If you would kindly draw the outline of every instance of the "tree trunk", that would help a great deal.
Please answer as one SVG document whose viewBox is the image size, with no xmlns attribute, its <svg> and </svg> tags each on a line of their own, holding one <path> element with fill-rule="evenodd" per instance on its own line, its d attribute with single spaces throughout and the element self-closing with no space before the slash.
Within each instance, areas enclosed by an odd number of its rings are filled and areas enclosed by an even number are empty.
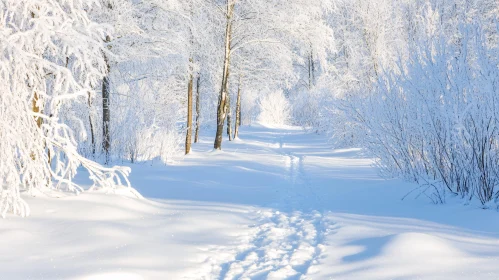
<svg viewBox="0 0 499 280">
<path fill-rule="evenodd" d="M 312 85 L 314 88 L 316 83 L 315 70 L 315 62 L 314 58 L 313 51 L 311 51 L 311 61 L 312 77 Z"/>
<path fill-rule="evenodd" d="M 95 136 L 93 124 L 92 115 L 92 110 L 91 95 L 89 91 L 88 96 L 89 115 L 89 121 L 91 138 L 92 154 L 92 156 L 95 156 L 96 149 L 95 140 Z"/>
<path fill-rule="evenodd" d="M 236 105 L 236 116 L 234 132 L 234 138 L 237 139 L 238 137 L 239 129 L 241 122 L 241 78 L 240 78 L 238 87 Z"/>
<path fill-rule="evenodd" d="M 34 113 L 38 114 L 41 113 L 41 110 L 37 103 L 38 103 L 39 98 L 37 93 L 35 91 L 34 96 L 32 102 L 33 109 L 32 109 Z M 35 120 L 37 124 L 38 128 L 41 128 L 42 124 L 42 118 L 37 116 L 35 116 Z"/>
<path fill-rule="evenodd" d="M 308 60 L 308 89 L 310 91 L 312 87 L 312 69 L 311 64 L 312 66 L 311 59 L 311 55 L 309 55 Z"/>
<path fill-rule="evenodd" d="M 308 76 L 309 80 L 308 85 L 308 89 L 311 90 L 315 85 L 315 65 L 313 51 L 311 46 L 309 57 L 308 55 Z"/>
<path fill-rule="evenodd" d="M 187 126 L 185 146 L 185 155 L 189 154 L 191 150 L 192 140 L 193 115 L 193 90 L 194 76 L 193 72 L 194 72 L 193 66 L 194 56 L 193 52 L 194 44 L 194 37 L 193 32 L 191 24 L 189 29 L 190 37 L 190 54 L 188 72 L 188 86 L 187 93 L 188 97 L 187 108 Z M 191 0 L 189 4 L 190 16 L 191 21 L 194 17 L 193 10 L 193 1 Z"/>
<path fill-rule="evenodd" d="M 41 110 L 39 106 L 38 107 L 38 102 L 39 98 L 37 93 L 35 92 L 33 97 L 32 104 L 32 109 L 33 113 L 37 114 L 41 113 Z M 34 119 L 38 128 L 40 129 L 42 125 L 42 118 L 37 116 L 34 116 Z M 31 156 L 32 160 L 36 160 L 36 157 L 34 153 L 32 151 Z"/>
<path fill-rule="evenodd" d="M 39 97 L 37 92 L 34 92 L 34 94 L 32 102 L 32 109 L 33 113 L 37 114 L 41 113 L 41 109 L 38 105 Z M 42 118 L 38 116 L 34 116 L 34 118 L 38 128 L 40 129 L 42 125 Z M 35 155 L 32 151 L 31 156 L 31 157 L 34 161 L 36 159 Z M 33 12 L 31 12 L 31 18 L 35 18 L 35 13 Z M 51 161 L 50 158 L 50 150 L 49 152 L 49 165 Z"/>
<path fill-rule="evenodd" d="M 196 125 L 195 134 L 194 143 L 198 143 L 199 142 L 200 122 L 200 75 L 198 74 L 196 85 Z"/>
<path fill-rule="evenodd" d="M 190 70 L 189 76 L 188 87 L 187 118 L 187 131 L 186 135 L 185 152 L 186 155 L 190 153 L 192 141 L 192 135 L 193 113 L 192 109 L 193 101 L 193 80 L 192 67 Z M 192 66 L 192 62 L 193 60 L 191 57 L 190 62 Z"/>
<path fill-rule="evenodd" d="M 230 92 L 227 96 L 227 110 L 226 108 L 227 114 L 227 134 L 229 138 L 229 141 L 232 141 L 232 114 L 231 107 Z"/>
<path fill-rule="evenodd" d="M 215 141 L 214 146 L 215 149 L 221 150 L 222 141 L 223 137 L 223 131 L 226 114 L 227 105 L 228 85 L 230 63 L 231 49 L 232 22 L 233 13 L 235 2 L 232 0 L 227 0 L 227 12 L 226 16 L 227 18 L 225 40 L 225 52 L 223 73 L 222 82 L 221 88 L 219 96 L 217 112 L 217 129 Z"/>
<path fill-rule="evenodd" d="M 110 66 L 106 55 L 104 53 L 104 58 L 106 63 L 107 73 L 103 80 L 102 87 L 103 116 L 103 150 L 105 154 L 105 164 L 109 164 L 110 154 L 111 143 L 110 130 L 110 79 L 109 81 Z M 106 39 L 107 42 L 109 42 L 110 38 L 109 39 L 109 35 Z"/>
</svg>

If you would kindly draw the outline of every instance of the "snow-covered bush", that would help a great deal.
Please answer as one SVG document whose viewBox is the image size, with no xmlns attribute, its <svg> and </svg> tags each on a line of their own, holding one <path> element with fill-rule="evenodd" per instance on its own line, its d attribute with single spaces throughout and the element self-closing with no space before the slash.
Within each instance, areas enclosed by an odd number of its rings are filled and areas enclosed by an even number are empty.
<svg viewBox="0 0 499 280">
<path fill-rule="evenodd" d="M 340 119 L 342 113 L 335 108 L 335 100 L 333 92 L 326 87 L 318 86 L 313 89 L 299 92 L 290 97 L 291 103 L 293 121 L 295 125 L 299 125 L 314 132 L 319 133 L 331 134 L 338 131 L 342 130 L 344 123 Z"/>
<path fill-rule="evenodd" d="M 457 44 L 448 40 L 445 36 L 438 36 L 423 42 L 418 42 L 407 64 L 381 78 L 373 94 L 357 97 L 357 101 L 351 103 L 347 111 L 350 116 L 362 125 L 367 134 L 364 143 L 370 152 L 379 159 L 379 165 L 389 174 L 413 180 L 432 190 L 431 196 L 434 201 L 441 203 L 445 198 L 445 191 L 467 197 L 476 197 L 484 204 L 498 197 L 499 171 L 499 89 L 499 63 L 497 48 L 487 47 L 487 40 L 478 24 L 463 24 L 460 30 L 460 39 Z"/>
<path fill-rule="evenodd" d="M 112 156 L 116 159 L 124 159 L 133 162 L 150 160 L 157 157 L 164 159 L 165 163 L 173 161 L 173 156 L 181 151 L 181 136 L 183 132 L 177 124 L 186 114 L 186 109 L 183 105 L 185 98 L 185 87 L 183 81 L 174 77 L 174 73 L 170 73 L 161 69 L 165 66 L 165 62 L 155 62 L 148 61 L 140 63 L 131 63 L 133 67 L 122 65 L 122 71 L 126 71 L 129 77 L 121 80 L 118 72 L 113 76 L 117 94 L 113 95 L 111 106 L 113 110 L 112 121 Z"/>
<path fill-rule="evenodd" d="M 293 98 L 291 104 L 293 118 L 297 123 L 299 125 L 306 127 L 311 127 L 316 128 L 320 127 L 319 121 L 322 119 L 320 115 L 317 114 L 319 110 L 326 107 L 321 105 L 321 101 L 318 97 L 316 92 L 302 91 L 296 94 Z"/>
<path fill-rule="evenodd" d="M 255 121 L 257 120 L 259 111 L 259 107 L 257 102 L 258 98 L 258 93 L 255 91 L 252 90 L 244 92 L 244 93 L 241 98 L 241 124 L 244 125 L 250 125 Z"/>
<path fill-rule="evenodd" d="M 88 94 L 101 79 L 106 70 L 103 55 L 103 42 L 106 31 L 102 26 L 89 20 L 86 11 L 90 9 L 94 1 L 50 0 L 8 0 L 0 2 L 0 88 L 0 211 L 3 216 L 9 211 L 24 216 L 29 214 L 29 208 L 20 196 L 21 191 L 31 191 L 49 188 L 61 190 L 78 191 L 82 189 L 71 180 L 81 164 L 89 171 L 91 179 L 98 185 L 112 188 L 116 183 L 120 184 L 120 177 L 126 179 L 129 170 L 125 168 L 105 168 L 81 156 L 77 151 L 76 133 L 80 134 L 61 121 L 61 110 L 64 110 L 64 118 L 79 122 L 76 112 L 66 109 L 79 107 L 73 105 L 85 101 Z"/>
<path fill-rule="evenodd" d="M 271 125 L 284 125 L 289 124 L 291 113 L 290 106 L 288 100 L 282 91 L 274 91 L 262 97 L 258 102 L 259 107 L 260 111 L 258 118 L 259 122 Z"/>
<path fill-rule="evenodd" d="M 173 129 L 169 130 L 163 129 L 156 126 L 155 126 L 141 130 L 137 130 L 134 135 L 129 135 L 134 141 L 129 141 L 126 152 L 129 160 L 133 163 L 137 161 L 146 161 L 158 158 L 166 164 L 174 161 L 175 157 L 179 156 L 182 147 L 183 139 L 181 134 L 177 131 Z"/>
</svg>

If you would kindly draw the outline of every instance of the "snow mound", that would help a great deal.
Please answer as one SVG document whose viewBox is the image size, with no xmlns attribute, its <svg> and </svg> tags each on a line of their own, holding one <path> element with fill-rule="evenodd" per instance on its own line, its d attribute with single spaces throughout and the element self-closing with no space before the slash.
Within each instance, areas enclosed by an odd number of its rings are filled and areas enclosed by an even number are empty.
<svg viewBox="0 0 499 280">
<path fill-rule="evenodd" d="M 454 263 L 456 259 L 465 255 L 454 247 L 447 240 L 429 234 L 410 232 L 395 235 L 387 244 L 383 249 L 385 256 L 393 257 L 405 262 L 409 259 L 419 262 L 430 262 L 435 264 L 448 262 L 451 259 Z"/>
<path fill-rule="evenodd" d="M 59 198 L 66 197 L 69 195 L 74 195 L 74 193 L 63 192 L 59 190 L 55 190 L 50 188 L 38 188 L 36 189 L 32 189 L 29 191 L 29 195 L 35 197 L 54 198 Z"/>
</svg>

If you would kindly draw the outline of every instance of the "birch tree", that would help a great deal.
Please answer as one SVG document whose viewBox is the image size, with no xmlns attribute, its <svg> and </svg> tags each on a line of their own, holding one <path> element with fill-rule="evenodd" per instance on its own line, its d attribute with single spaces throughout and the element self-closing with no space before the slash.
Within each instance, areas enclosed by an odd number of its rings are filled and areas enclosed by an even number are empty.
<svg viewBox="0 0 499 280">
<path fill-rule="evenodd" d="M 228 0 L 223 2 L 224 6 L 225 29 L 224 36 L 224 60 L 221 85 L 218 98 L 217 119 L 217 130 L 214 147 L 216 149 L 221 149 L 224 124 L 229 112 L 228 99 L 230 92 L 230 86 L 229 81 L 235 65 L 239 65 L 246 60 L 250 60 L 254 57 L 262 58 L 263 52 L 269 56 L 264 59 L 265 63 L 255 62 L 254 66 L 260 64 L 258 68 L 263 69 L 270 74 L 264 82 L 264 86 L 270 89 L 278 84 L 288 87 L 294 83 L 292 76 L 294 71 L 292 62 L 294 58 L 292 42 L 297 41 L 298 30 L 289 27 L 294 18 L 289 16 L 289 13 L 298 9 L 308 9 L 306 1 L 267 1 L 245 0 Z M 255 81 L 259 78 L 252 78 L 260 75 L 256 67 L 250 71 L 244 70 L 244 80 Z M 280 81 L 279 76 L 287 76 Z M 252 67 L 240 67 L 248 70 Z M 266 90 L 267 94 L 273 90 Z M 234 74 L 236 81 L 238 75 Z M 252 84 L 247 86 L 251 88 Z"/>
<path fill-rule="evenodd" d="M 167 58 L 171 64 L 167 67 L 175 70 L 176 74 L 169 76 L 179 84 L 184 84 L 184 93 L 180 100 L 184 105 L 181 110 L 186 124 L 185 129 L 185 154 L 190 153 L 193 129 L 193 111 L 194 99 L 196 99 L 196 128 L 195 143 L 198 139 L 201 122 L 201 100 L 202 85 L 209 87 L 213 81 L 209 80 L 214 76 L 219 64 L 219 37 L 220 15 L 216 1 L 193 0 L 185 1 L 171 1 L 151 0 L 147 2 L 149 7 L 147 15 L 149 19 L 145 28 L 151 35 L 151 45 L 154 46 L 153 56 Z M 203 74 L 204 80 L 200 79 Z M 193 97 L 196 91 L 196 98 Z"/>
<path fill-rule="evenodd" d="M 221 86 L 218 99 L 217 116 L 217 127 L 214 146 L 215 149 L 221 150 L 223 137 L 223 129 L 228 107 L 227 105 L 228 91 L 228 83 L 230 71 L 230 64 L 232 41 L 232 36 L 234 20 L 234 11 L 235 5 L 237 0 L 226 0 L 225 5 L 225 11 L 224 13 L 226 22 L 225 23 L 224 48 L 224 59 L 223 66 L 222 79 Z"/>
</svg>

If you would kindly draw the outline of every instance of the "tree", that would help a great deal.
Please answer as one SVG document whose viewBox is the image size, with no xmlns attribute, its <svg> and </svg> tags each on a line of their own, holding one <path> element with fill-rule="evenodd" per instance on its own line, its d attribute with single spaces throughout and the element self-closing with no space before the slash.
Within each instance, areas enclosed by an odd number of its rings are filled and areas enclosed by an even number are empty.
<svg viewBox="0 0 499 280">
<path fill-rule="evenodd" d="M 226 120 L 227 118 L 227 136 L 229 137 L 229 141 L 230 141 L 234 140 L 231 138 L 233 137 L 232 132 L 232 115 L 231 104 L 230 91 L 227 96 L 227 100 L 226 104 L 227 108 L 226 110 L 227 114 Z"/>
<path fill-rule="evenodd" d="M 184 84 L 184 91 L 180 99 L 182 106 L 181 113 L 186 124 L 185 135 L 185 153 L 188 154 L 191 148 L 193 124 L 194 83 L 197 79 L 196 92 L 196 128 L 195 143 L 198 139 L 201 122 L 200 116 L 202 105 L 201 93 L 204 89 L 200 85 L 208 87 L 214 82 L 212 78 L 216 75 L 213 70 L 219 66 L 218 39 L 219 32 L 216 22 L 220 17 L 219 11 L 215 1 L 196 0 L 182 1 L 172 1 L 150 0 L 144 9 L 146 13 L 146 19 L 143 30 L 149 35 L 151 41 L 147 46 L 153 49 L 152 56 L 163 59 L 168 60 L 169 78 L 176 84 Z M 201 84 L 201 74 L 203 74 L 203 80 Z"/>
<path fill-rule="evenodd" d="M 45 0 L 41 1 L 26 1 L 8 0 L 0 2 L 0 17 L 4 32 L 0 34 L 0 116 L 0 134 L 2 138 L 0 145 L 0 213 L 4 215 L 9 212 L 25 216 L 29 214 L 29 207 L 20 196 L 20 191 L 25 190 L 31 193 L 49 188 L 58 190 L 62 189 L 78 192 L 82 189 L 71 180 L 80 164 L 87 169 L 96 186 L 113 187 L 116 183 L 120 184 L 120 177 L 126 179 L 129 169 L 120 167 L 106 168 L 81 156 L 77 151 L 77 143 L 74 136 L 75 132 L 59 119 L 62 110 L 74 117 L 76 113 L 66 109 L 81 102 L 105 74 L 105 63 L 102 53 L 104 49 L 103 40 L 107 32 L 104 26 L 97 24 L 89 19 L 87 12 L 92 6 L 89 2 Z"/>
<path fill-rule="evenodd" d="M 239 79 L 239 80 L 237 92 L 236 109 L 236 114 L 235 112 L 236 118 L 235 122 L 234 127 L 235 125 L 234 132 L 234 139 L 237 139 L 239 134 L 239 128 L 241 124 L 241 86 L 242 88 L 241 82 L 242 78 L 240 74 Z"/>
<path fill-rule="evenodd" d="M 201 107 L 200 88 L 200 82 L 201 78 L 199 74 L 197 79 L 196 86 L 196 125 L 194 142 L 197 143 L 199 142 L 199 137 L 201 121 L 201 115 L 200 117 L 201 111 Z"/>
<path fill-rule="evenodd" d="M 192 140 L 192 136 L 193 116 L 193 84 L 194 80 L 192 71 L 191 70 L 189 74 L 188 85 L 187 96 L 188 94 L 187 111 L 187 130 L 186 137 L 185 150 L 185 154 L 189 154 L 190 152 Z M 192 63 L 192 58 L 191 61 Z"/>
<path fill-rule="evenodd" d="M 225 4 L 226 4 L 225 16 L 226 18 L 225 26 L 224 51 L 224 60 L 222 76 L 222 81 L 218 99 L 217 116 L 217 129 L 215 139 L 214 148 L 220 150 L 221 148 L 223 137 L 223 129 L 227 111 L 228 83 L 230 71 L 230 64 L 232 41 L 233 23 L 234 9 L 236 0 L 226 0 Z"/>
<path fill-rule="evenodd" d="M 264 93 L 270 93 L 276 90 L 279 86 L 288 87 L 294 82 L 293 63 L 295 42 L 300 40 L 296 37 L 302 34 L 298 31 L 306 30 L 308 26 L 302 26 L 299 30 L 291 27 L 295 18 L 289 17 L 289 12 L 298 8 L 308 10 L 309 1 L 284 1 L 226 0 L 224 11 L 225 24 L 224 41 L 224 60 L 221 85 L 218 98 L 217 117 L 217 131 L 214 145 L 214 149 L 221 149 L 224 122 L 230 111 L 229 96 L 230 92 L 229 81 L 231 74 L 237 77 L 237 73 L 232 73 L 232 69 L 240 69 L 239 71 L 245 78 L 247 87 L 256 86 L 256 81 L 263 83 L 257 86 L 265 88 Z M 264 63 L 256 59 L 263 59 Z M 244 64 L 251 61 L 250 65 Z M 264 73 L 268 76 L 263 77 Z M 265 58 L 262 54 L 266 54 Z"/>
<path fill-rule="evenodd" d="M 91 15 L 94 20 L 101 23 L 107 24 L 113 27 L 114 37 L 107 35 L 104 40 L 106 47 L 103 51 L 103 54 L 106 65 L 106 75 L 103 77 L 101 86 L 102 108 L 102 148 L 105 158 L 105 163 L 109 164 L 111 153 L 111 75 L 112 67 L 117 65 L 118 60 L 131 55 L 135 50 L 130 46 L 138 39 L 133 36 L 141 32 L 135 16 L 137 12 L 137 5 L 135 5 L 129 0 L 99 0 L 101 5 L 91 10 Z M 94 139 L 91 113 L 89 115 L 92 137 Z M 93 103 L 89 100 L 89 104 Z"/>
<path fill-rule="evenodd" d="M 103 145 L 102 145 L 105 156 L 105 163 L 108 164 L 110 159 L 111 139 L 110 127 L 111 123 L 110 110 L 110 77 L 109 79 L 110 66 L 109 61 L 106 54 L 104 54 L 104 58 L 106 65 L 106 74 L 103 79 L 102 84 L 102 107 L 103 111 L 102 113 L 103 119 L 102 117 L 103 131 Z M 109 36 L 106 36 L 105 42 L 107 43 L 111 42 Z"/>
<path fill-rule="evenodd" d="M 189 154 L 191 149 L 192 141 L 193 115 L 193 95 L 194 73 L 194 49 L 199 46 L 196 46 L 194 40 L 194 0 L 190 0 L 188 6 L 188 12 L 190 12 L 189 22 L 188 27 L 188 37 L 190 38 L 189 47 L 190 52 L 189 57 L 188 74 L 187 99 L 187 126 L 186 135 L 185 150 L 185 154 Z"/>
</svg>

